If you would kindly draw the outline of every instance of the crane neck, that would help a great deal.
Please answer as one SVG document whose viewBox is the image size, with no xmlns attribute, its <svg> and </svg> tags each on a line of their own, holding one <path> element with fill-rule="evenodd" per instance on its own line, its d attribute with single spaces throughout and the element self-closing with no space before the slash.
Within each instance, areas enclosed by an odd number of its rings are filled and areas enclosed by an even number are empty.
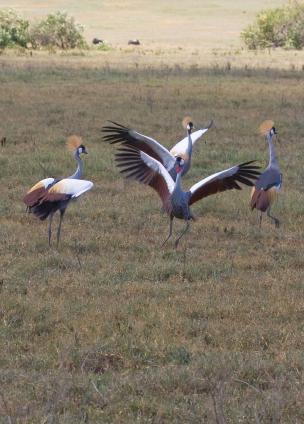
<svg viewBox="0 0 304 424">
<path fill-rule="evenodd" d="M 81 159 L 77 150 L 76 151 L 74 155 L 74 159 L 76 160 L 77 164 L 77 168 L 74 174 L 69 177 L 71 179 L 80 179 L 82 177 L 83 173 L 83 163 Z"/>
<path fill-rule="evenodd" d="M 187 131 L 188 139 L 187 153 L 189 156 L 189 160 L 190 160 L 192 153 L 192 146 L 193 148 L 191 133 L 191 129 Z"/>
<path fill-rule="evenodd" d="M 180 191 L 178 190 L 182 191 L 181 182 L 182 172 L 178 172 L 176 178 L 175 184 L 174 191 Z"/>
<path fill-rule="evenodd" d="M 267 140 L 269 149 L 269 166 L 273 165 L 277 165 L 278 164 L 275 150 L 273 142 L 273 135 L 269 134 L 266 136 Z"/>
</svg>

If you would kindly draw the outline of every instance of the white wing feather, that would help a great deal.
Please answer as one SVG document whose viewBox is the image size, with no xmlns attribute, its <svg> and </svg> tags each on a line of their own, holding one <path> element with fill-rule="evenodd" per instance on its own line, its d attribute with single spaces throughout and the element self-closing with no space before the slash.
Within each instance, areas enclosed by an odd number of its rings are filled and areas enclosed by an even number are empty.
<svg viewBox="0 0 304 424">
<path fill-rule="evenodd" d="M 41 180 L 38 182 L 33 186 L 32 186 L 28 192 L 28 194 L 32 192 L 37 189 L 39 189 L 43 187 L 46 189 L 47 187 L 55 181 L 54 178 L 47 178 L 42 180 Z"/>
<path fill-rule="evenodd" d="M 173 192 L 175 185 L 174 181 L 164 166 L 158 161 L 147 154 L 141 151 L 140 154 L 142 161 L 151 169 L 163 177 L 167 185 L 170 195 Z"/>
<path fill-rule="evenodd" d="M 239 166 L 237 165 L 222 171 L 213 174 L 203 179 L 197 183 L 193 185 L 190 189 L 191 194 L 192 194 L 197 190 L 203 186 L 207 184 L 216 180 L 220 180 L 224 178 L 232 176 L 238 172 Z"/>
<path fill-rule="evenodd" d="M 166 148 L 154 139 L 131 129 L 130 134 L 136 138 L 140 138 L 146 143 L 152 147 L 153 149 L 163 161 L 164 165 L 166 169 L 171 170 L 173 167 L 175 163 L 175 159 L 173 155 L 169 152 L 167 148 Z"/>
<path fill-rule="evenodd" d="M 51 192 L 66 194 L 71 195 L 72 198 L 76 198 L 93 187 L 93 183 L 91 181 L 70 179 L 66 178 L 61 180 L 50 189 L 50 193 Z"/>
<path fill-rule="evenodd" d="M 46 188 L 56 180 L 53 178 L 47 178 L 42 180 L 41 179 L 40 183 L 43 184 L 45 188 Z"/>
<path fill-rule="evenodd" d="M 186 137 L 174 145 L 170 151 L 170 152 L 173 156 L 184 155 L 186 154 L 188 146 L 188 136 L 186 136 Z M 209 128 L 204 128 L 206 129 L 201 129 L 191 133 L 192 145 L 194 145 L 199 138 L 208 131 Z"/>
</svg>

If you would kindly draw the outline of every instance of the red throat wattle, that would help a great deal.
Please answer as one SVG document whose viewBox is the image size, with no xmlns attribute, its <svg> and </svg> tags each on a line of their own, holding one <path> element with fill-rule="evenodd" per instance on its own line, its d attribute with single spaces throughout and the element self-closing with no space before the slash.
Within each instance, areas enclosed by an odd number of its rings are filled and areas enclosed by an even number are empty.
<svg viewBox="0 0 304 424">
<path fill-rule="evenodd" d="M 176 165 L 176 172 L 179 173 L 183 170 L 182 169 L 179 165 Z"/>
</svg>

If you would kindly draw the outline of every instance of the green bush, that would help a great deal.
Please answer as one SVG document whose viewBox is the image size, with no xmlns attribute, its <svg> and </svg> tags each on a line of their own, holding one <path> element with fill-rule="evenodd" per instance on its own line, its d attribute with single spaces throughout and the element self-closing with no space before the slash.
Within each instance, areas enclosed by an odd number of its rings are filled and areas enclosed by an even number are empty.
<svg viewBox="0 0 304 424">
<path fill-rule="evenodd" d="M 109 51 L 113 50 L 111 46 L 109 44 L 103 43 L 99 45 L 98 45 L 96 49 L 99 51 Z"/>
<path fill-rule="evenodd" d="M 18 46 L 25 47 L 29 41 L 29 22 L 23 19 L 17 15 L 14 11 L 10 10 L 0 10 L 0 48 L 5 48 Z"/>
<path fill-rule="evenodd" d="M 74 18 L 69 16 L 65 13 L 58 12 L 53 14 L 49 14 L 46 18 L 35 25 L 30 26 L 29 21 L 23 19 L 12 10 L 0 10 L 0 49 L 20 46 L 25 48 L 30 45 L 34 48 L 39 48 L 50 47 L 62 49 L 87 48 L 87 44 L 83 36 L 83 27 L 75 22 Z"/>
<path fill-rule="evenodd" d="M 60 49 L 84 48 L 88 46 L 83 36 L 83 27 L 79 24 L 76 23 L 73 17 L 68 17 L 66 13 L 56 12 L 58 13 L 50 14 L 43 20 L 31 29 L 31 41 L 34 48 L 45 47 L 56 47 Z"/>
<path fill-rule="evenodd" d="M 249 49 L 254 49 L 272 47 L 280 47 L 296 49 L 300 49 L 304 47 L 304 1 L 299 2 L 294 0 L 289 2 L 289 4 L 280 8 L 264 10 L 259 13 L 254 24 L 249 26 L 241 33 L 241 37 Z"/>
</svg>

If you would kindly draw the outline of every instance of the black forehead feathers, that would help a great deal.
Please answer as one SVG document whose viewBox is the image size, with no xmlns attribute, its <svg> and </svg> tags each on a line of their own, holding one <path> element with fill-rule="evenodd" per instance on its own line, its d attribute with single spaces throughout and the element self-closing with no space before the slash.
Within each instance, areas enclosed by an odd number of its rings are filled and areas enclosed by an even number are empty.
<svg viewBox="0 0 304 424">
<path fill-rule="evenodd" d="M 83 148 L 81 149 L 85 150 L 85 146 L 82 144 L 77 148 Z"/>
</svg>

